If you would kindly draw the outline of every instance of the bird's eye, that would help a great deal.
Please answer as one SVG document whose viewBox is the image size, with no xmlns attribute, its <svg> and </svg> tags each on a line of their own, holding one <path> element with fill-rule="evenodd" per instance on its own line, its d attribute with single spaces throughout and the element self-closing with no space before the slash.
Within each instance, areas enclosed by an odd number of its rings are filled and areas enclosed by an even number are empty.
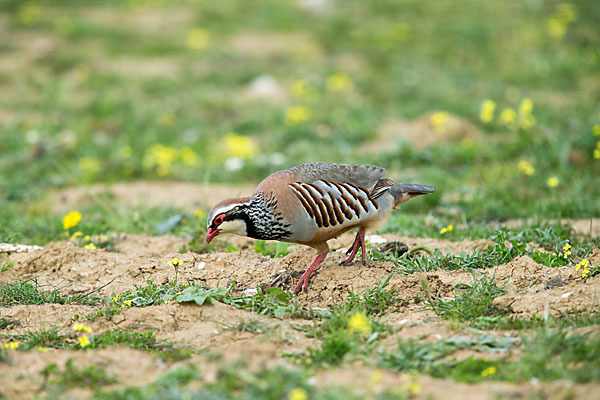
<svg viewBox="0 0 600 400">
<path fill-rule="evenodd" d="M 218 215 L 214 220 L 214 222 L 216 225 L 220 225 L 224 220 L 224 216 L 226 216 L 223 214 Z"/>
</svg>

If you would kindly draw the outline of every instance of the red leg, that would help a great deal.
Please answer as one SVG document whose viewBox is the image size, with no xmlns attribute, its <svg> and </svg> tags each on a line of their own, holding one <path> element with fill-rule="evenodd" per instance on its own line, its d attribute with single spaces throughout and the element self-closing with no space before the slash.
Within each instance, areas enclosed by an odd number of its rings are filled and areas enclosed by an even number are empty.
<svg viewBox="0 0 600 400">
<path fill-rule="evenodd" d="M 366 255 L 366 248 L 364 240 L 365 232 L 364 228 L 359 228 L 353 244 L 349 249 L 346 254 L 350 254 L 348 258 L 340 263 L 340 265 L 347 265 L 352 262 L 358 251 L 359 245 L 362 253 L 362 261 L 363 265 L 366 265 L 365 257 Z"/>
<path fill-rule="evenodd" d="M 316 258 L 300 279 L 294 290 L 294 293 L 297 294 L 302 290 L 307 293 L 307 288 L 310 280 L 313 276 L 317 274 L 317 271 L 321 268 L 321 264 L 326 257 L 329 250 L 327 250 L 318 254 Z"/>
<path fill-rule="evenodd" d="M 356 251 L 359 245 L 359 237 L 358 232 L 353 243 L 348 249 L 346 252 L 346 255 L 350 255 L 353 251 Z"/>
</svg>

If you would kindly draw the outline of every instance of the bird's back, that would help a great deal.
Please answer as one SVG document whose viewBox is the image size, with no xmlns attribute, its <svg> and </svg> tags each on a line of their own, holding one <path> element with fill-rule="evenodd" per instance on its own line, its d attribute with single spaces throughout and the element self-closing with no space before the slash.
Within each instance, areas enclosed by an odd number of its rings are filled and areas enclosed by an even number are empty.
<svg viewBox="0 0 600 400">
<path fill-rule="evenodd" d="M 359 225 L 366 223 L 376 217 L 381 207 L 391 209 L 391 202 L 386 198 L 378 199 L 371 195 L 371 190 L 377 190 L 378 184 L 386 172 L 384 168 L 370 165 L 310 163 L 280 171 L 269 176 L 259 184 L 255 193 L 273 194 L 278 200 L 278 208 L 295 228 L 293 234 L 286 240 L 302 243 L 308 243 L 325 241 Z M 392 180 L 384 180 L 392 185 Z"/>
</svg>

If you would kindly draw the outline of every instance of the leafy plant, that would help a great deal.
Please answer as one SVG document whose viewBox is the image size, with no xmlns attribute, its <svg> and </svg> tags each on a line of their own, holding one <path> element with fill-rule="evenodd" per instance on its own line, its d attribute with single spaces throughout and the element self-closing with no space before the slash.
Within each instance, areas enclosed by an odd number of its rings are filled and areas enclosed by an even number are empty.
<svg viewBox="0 0 600 400">
<path fill-rule="evenodd" d="M 255 252 L 259 253 L 263 255 L 275 258 L 284 256 L 290 253 L 287 249 L 290 243 L 282 242 L 272 242 L 268 243 L 264 240 L 255 240 Z"/>
<path fill-rule="evenodd" d="M 51 303 L 66 304 L 79 303 L 77 304 L 93 305 L 97 303 L 99 299 L 97 295 L 77 295 L 65 296 L 60 294 L 57 289 L 51 290 L 41 290 L 42 286 L 37 283 L 37 278 L 34 278 L 26 280 L 0 284 L 0 306 L 6 306 L 22 304 L 26 305 L 31 304 L 44 304 Z"/>
<path fill-rule="evenodd" d="M 182 291 L 175 299 L 179 302 L 194 302 L 199 305 L 208 304 L 213 304 L 217 301 L 221 301 L 228 293 L 228 289 L 224 288 L 218 288 L 210 289 L 198 286 L 190 286 Z"/>
<path fill-rule="evenodd" d="M 97 389 L 103 386 L 118 382 L 117 377 L 106 372 L 105 368 L 95 365 L 91 365 L 85 368 L 79 369 L 75 367 L 72 359 L 68 359 L 63 371 L 54 363 L 47 365 L 40 373 L 43 377 L 47 385 L 54 386 L 53 391 L 60 391 L 66 388 L 83 387 L 88 387 L 92 389 Z"/>
</svg>

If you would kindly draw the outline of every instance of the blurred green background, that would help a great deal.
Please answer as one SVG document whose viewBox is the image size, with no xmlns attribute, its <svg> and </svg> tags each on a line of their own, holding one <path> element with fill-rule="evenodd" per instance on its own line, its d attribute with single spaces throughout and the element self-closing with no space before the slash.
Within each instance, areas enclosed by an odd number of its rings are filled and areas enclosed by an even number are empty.
<svg viewBox="0 0 600 400">
<path fill-rule="evenodd" d="M 234 0 L 0 1 L 0 241 L 45 242 L 62 236 L 61 215 L 54 215 L 46 197 L 50 189 L 103 182 L 147 180 L 254 183 L 275 170 L 310 161 L 373 163 L 386 167 L 393 179 L 439 186 L 438 193 L 408 203 L 389 229 L 408 232 L 433 219 L 431 234 L 449 223 L 464 223 L 461 236 L 474 236 L 468 226 L 518 218 L 531 218 L 541 221 L 551 218 L 600 216 L 600 3 L 594 0 L 565 2 L 535 0 L 499 2 L 488 1 Z M 181 210 L 141 208 L 133 210 L 101 202 L 84 211 L 83 226 L 89 234 L 115 230 L 152 232 L 156 223 Z"/>
</svg>

